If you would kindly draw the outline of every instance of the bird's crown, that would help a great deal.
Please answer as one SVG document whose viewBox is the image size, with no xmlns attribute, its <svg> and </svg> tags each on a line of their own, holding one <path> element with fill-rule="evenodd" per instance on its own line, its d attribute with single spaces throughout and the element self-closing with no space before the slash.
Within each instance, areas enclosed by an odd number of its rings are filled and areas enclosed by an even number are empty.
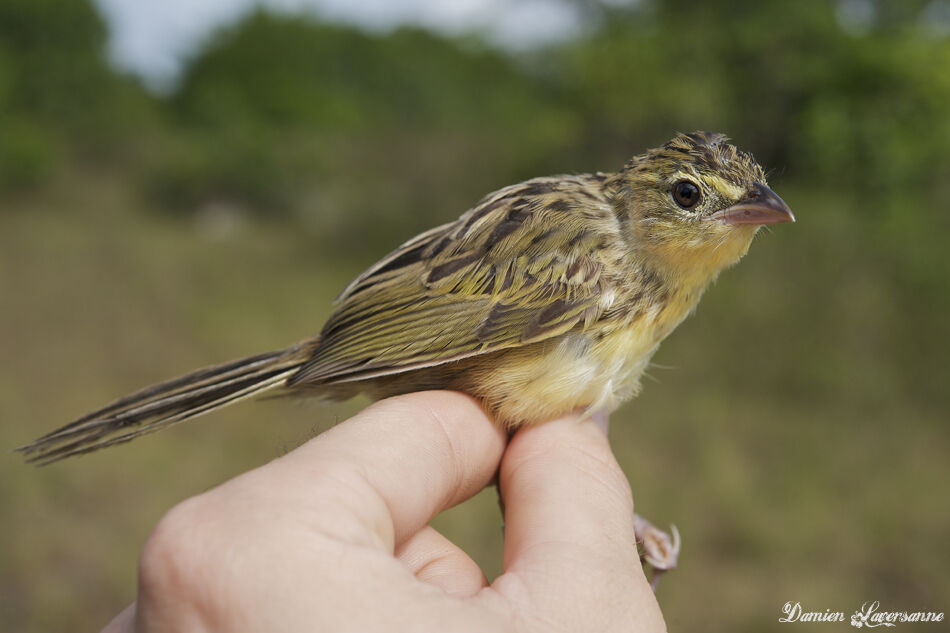
<svg viewBox="0 0 950 633">
<path fill-rule="evenodd" d="M 648 172 L 663 180 L 668 179 L 678 172 L 691 173 L 697 177 L 707 177 L 712 175 L 737 187 L 747 188 L 754 182 L 765 183 L 765 176 L 763 171 L 750 154 L 739 149 L 731 143 L 726 135 L 716 132 L 698 131 L 688 134 L 680 133 L 663 145 L 632 159 L 625 168 L 642 174 Z"/>
<path fill-rule="evenodd" d="M 664 144 L 630 160 L 617 175 L 618 195 L 616 199 L 635 216 L 644 217 L 665 216 L 691 222 L 741 200 L 758 185 L 766 185 L 765 174 L 750 154 L 732 145 L 723 133 L 698 131 L 688 134 L 680 133 Z"/>
</svg>

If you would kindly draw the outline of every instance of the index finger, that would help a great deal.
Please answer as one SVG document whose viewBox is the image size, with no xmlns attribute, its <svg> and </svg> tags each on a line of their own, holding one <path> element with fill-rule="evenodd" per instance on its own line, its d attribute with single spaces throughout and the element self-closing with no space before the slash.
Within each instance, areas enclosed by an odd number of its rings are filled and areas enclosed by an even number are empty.
<svg viewBox="0 0 950 633">
<path fill-rule="evenodd" d="M 423 527 L 438 513 L 472 496 L 487 485 L 496 473 L 507 439 L 473 398 L 456 392 L 432 391 L 408 394 L 380 401 L 269 465 L 281 480 L 296 482 L 291 490 L 283 490 L 281 496 L 291 494 L 299 499 L 282 501 L 313 508 L 322 527 L 336 530 L 335 535 L 350 539 L 360 538 L 360 526 L 370 538 L 390 550 Z"/>
</svg>

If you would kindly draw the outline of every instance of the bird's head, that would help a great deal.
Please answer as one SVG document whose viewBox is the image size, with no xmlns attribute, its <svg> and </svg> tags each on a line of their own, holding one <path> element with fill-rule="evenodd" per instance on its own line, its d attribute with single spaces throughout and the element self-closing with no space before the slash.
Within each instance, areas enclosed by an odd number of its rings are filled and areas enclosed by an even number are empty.
<svg viewBox="0 0 950 633">
<path fill-rule="evenodd" d="M 615 204 L 627 223 L 632 247 L 646 256 L 661 258 L 666 265 L 697 273 L 701 270 L 712 275 L 734 263 L 746 253 L 757 230 L 763 225 L 794 221 L 794 216 L 784 201 L 767 186 L 763 170 L 749 154 L 738 149 L 721 133 L 696 132 L 691 134 L 680 134 L 662 146 L 632 159 L 615 177 Z"/>
</svg>

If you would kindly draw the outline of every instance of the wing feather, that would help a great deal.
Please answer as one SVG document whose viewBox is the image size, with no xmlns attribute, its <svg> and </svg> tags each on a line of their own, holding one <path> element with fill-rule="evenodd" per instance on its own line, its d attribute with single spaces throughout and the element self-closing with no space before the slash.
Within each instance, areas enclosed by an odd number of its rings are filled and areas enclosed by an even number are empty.
<svg viewBox="0 0 950 633">
<path fill-rule="evenodd" d="M 604 309 L 603 297 L 620 283 L 609 273 L 622 248 L 617 219 L 595 176 L 568 176 L 532 180 L 492 193 L 455 222 L 443 225 L 411 239 L 351 282 L 338 297 L 337 306 L 322 331 L 320 343 L 311 359 L 290 379 L 289 384 L 342 382 L 401 372 L 548 339 L 592 323 Z"/>
</svg>

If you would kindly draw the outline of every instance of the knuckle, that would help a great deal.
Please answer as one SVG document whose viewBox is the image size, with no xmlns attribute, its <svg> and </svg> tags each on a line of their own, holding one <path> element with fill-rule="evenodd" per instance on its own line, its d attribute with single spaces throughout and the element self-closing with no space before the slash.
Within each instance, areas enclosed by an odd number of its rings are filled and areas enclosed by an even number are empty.
<svg viewBox="0 0 950 633">
<path fill-rule="evenodd" d="M 206 540 L 202 538 L 202 522 L 199 517 L 203 510 L 203 502 L 199 496 L 187 500 L 174 507 L 164 515 L 146 541 L 141 554 L 139 564 L 139 581 L 141 590 L 161 594 L 180 594 L 188 591 L 189 584 L 193 582 L 195 568 L 200 565 L 207 550 L 200 543 Z"/>
<path fill-rule="evenodd" d="M 448 399 L 453 407 L 471 401 L 471 397 L 457 392 L 424 392 L 396 396 L 372 405 L 380 412 L 398 419 L 404 420 L 433 443 L 432 454 L 447 459 L 440 459 L 441 464 L 446 470 L 445 474 L 453 484 L 450 488 L 454 490 L 463 484 L 466 475 L 465 460 L 467 454 L 460 442 L 457 426 L 444 416 L 444 411 L 452 409 L 444 405 Z"/>
</svg>

